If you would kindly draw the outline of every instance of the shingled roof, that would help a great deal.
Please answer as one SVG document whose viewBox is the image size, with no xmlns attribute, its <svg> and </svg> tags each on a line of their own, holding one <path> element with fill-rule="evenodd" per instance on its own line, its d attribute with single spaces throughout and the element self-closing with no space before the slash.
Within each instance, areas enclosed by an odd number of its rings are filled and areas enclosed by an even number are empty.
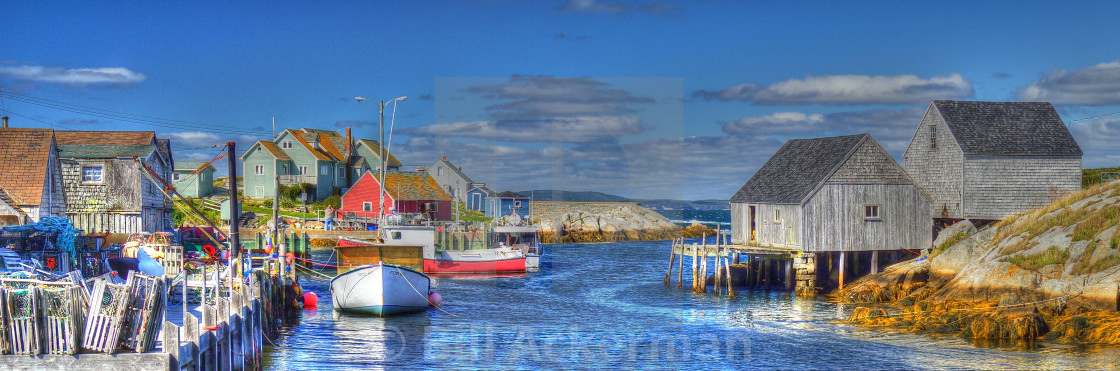
<svg viewBox="0 0 1120 371">
<path fill-rule="evenodd" d="M 56 142 L 60 145 L 131 145 L 135 146 L 140 145 L 151 145 L 155 144 L 155 133 L 152 131 L 56 131 Z"/>
<path fill-rule="evenodd" d="M 49 162 L 52 141 L 54 137 L 51 129 L 11 128 L 1 128 L 0 133 L 0 163 L 5 167 L 0 173 L 0 186 L 16 205 L 40 205 Z"/>
<path fill-rule="evenodd" d="M 381 147 L 378 141 L 374 140 L 364 139 L 359 139 L 358 143 L 367 145 L 373 153 L 380 156 Z M 387 151 L 388 163 L 388 167 L 401 167 L 402 165 L 400 161 L 390 152 Z"/>
<path fill-rule="evenodd" d="M 736 203 L 800 204 L 804 200 L 825 180 L 866 140 L 871 139 L 869 134 L 807 139 L 792 139 L 787 141 L 729 201 Z"/>
<path fill-rule="evenodd" d="M 203 166 L 207 162 L 185 161 L 176 162 L 174 167 L 174 171 L 188 171 L 193 172 L 197 170 Z M 213 171 L 217 170 L 211 165 L 207 165 L 206 169 Z"/>
<path fill-rule="evenodd" d="M 397 172 L 387 172 L 386 177 L 387 180 L 385 189 L 394 200 L 399 201 L 451 201 L 451 197 L 441 188 L 429 174 L 417 172 Z M 374 176 L 375 179 L 380 179 L 380 176 Z"/>
<path fill-rule="evenodd" d="M 966 155 L 1048 155 L 1081 156 L 1083 153 L 1055 110 L 1049 102 L 995 102 L 936 100 L 931 103 L 941 115 L 956 141 Z"/>
</svg>

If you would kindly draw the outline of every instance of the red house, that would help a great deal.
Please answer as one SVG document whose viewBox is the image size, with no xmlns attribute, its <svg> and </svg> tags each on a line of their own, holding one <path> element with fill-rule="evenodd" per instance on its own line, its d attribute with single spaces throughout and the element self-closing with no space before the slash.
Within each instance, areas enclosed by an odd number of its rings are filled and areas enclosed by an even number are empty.
<svg viewBox="0 0 1120 371">
<path fill-rule="evenodd" d="M 339 210 L 340 214 L 355 214 L 361 216 L 376 218 L 380 211 L 377 205 L 382 204 L 386 209 L 386 215 L 393 214 L 428 213 L 434 220 L 450 220 L 452 216 L 451 211 L 451 198 L 427 173 L 401 172 L 387 172 L 386 198 L 383 203 L 379 202 L 381 187 L 379 177 L 369 172 L 362 175 L 342 197 L 342 204 Z"/>
</svg>

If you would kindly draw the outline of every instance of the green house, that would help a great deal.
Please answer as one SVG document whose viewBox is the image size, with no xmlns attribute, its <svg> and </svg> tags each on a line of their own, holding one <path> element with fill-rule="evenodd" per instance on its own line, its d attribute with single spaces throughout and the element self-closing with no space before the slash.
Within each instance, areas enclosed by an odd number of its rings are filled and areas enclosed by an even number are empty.
<svg viewBox="0 0 1120 371">
<path fill-rule="evenodd" d="M 212 165 L 204 162 L 176 162 L 172 175 L 172 182 L 177 191 L 184 197 L 195 198 L 207 197 L 213 193 L 214 174 L 216 170 Z"/>
<path fill-rule="evenodd" d="M 316 190 L 309 201 L 321 200 L 334 195 L 339 195 L 351 186 L 365 172 L 379 171 L 381 166 L 380 155 L 381 148 L 377 141 L 351 138 L 347 129 L 345 136 L 333 131 L 305 128 L 284 130 L 273 141 L 257 141 L 241 156 L 245 196 L 253 198 L 272 198 L 277 183 L 284 185 L 309 184 Z M 387 171 L 397 171 L 402 164 L 389 153 Z"/>
</svg>

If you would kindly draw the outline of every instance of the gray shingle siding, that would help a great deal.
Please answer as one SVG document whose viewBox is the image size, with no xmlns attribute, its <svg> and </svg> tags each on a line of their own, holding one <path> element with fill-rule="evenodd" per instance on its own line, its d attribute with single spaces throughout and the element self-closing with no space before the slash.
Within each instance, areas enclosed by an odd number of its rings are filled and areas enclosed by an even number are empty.
<svg viewBox="0 0 1120 371">
<path fill-rule="evenodd" d="M 904 166 L 919 186 L 933 197 L 931 213 L 937 218 L 999 219 L 1048 204 L 1057 196 L 1080 189 L 1082 151 L 1049 103 L 932 101 L 904 155 Z M 936 147 L 932 144 L 930 127 L 937 127 Z"/>
</svg>

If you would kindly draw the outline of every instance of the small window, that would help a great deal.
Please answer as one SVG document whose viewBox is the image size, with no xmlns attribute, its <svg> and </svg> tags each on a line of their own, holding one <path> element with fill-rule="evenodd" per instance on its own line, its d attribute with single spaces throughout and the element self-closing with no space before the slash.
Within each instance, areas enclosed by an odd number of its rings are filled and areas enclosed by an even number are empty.
<svg viewBox="0 0 1120 371">
<path fill-rule="evenodd" d="M 363 211 L 368 211 L 366 212 L 372 211 L 372 202 L 363 202 Z"/>
<path fill-rule="evenodd" d="M 392 231 L 391 237 L 392 235 L 392 239 L 399 240 L 403 237 L 402 236 L 401 232 L 397 231 L 393 232 Z"/>
<path fill-rule="evenodd" d="M 176 173 L 172 175 L 173 181 L 179 181 L 180 179 L 180 174 L 178 173 Z"/>
<path fill-rule="evenodd" d="M 320 175 L 324 176 L 329 175 L 329 166 L 327 165 L 320 165 Z"/>
<path fill-rule="evenodd" d="M 306 175 L 307 173 L 307 166 L 299 166 L 299 175 Z"/>
<path fill-rule="evenodd" d="M 937 127 L 932 125 L 930 127 L 930 144 L 931 144 L 930 148 L 932 149 L 936 149 L 937 147 Z"/>
<path fill-rule="evenodd" d="M 292 148 L 292 142 L 288 140 L 281 142 L 281 147 L 285 149 L 288 149 Z"/>
<path fill-rule="evenodd" d="M 280 170 L 280 175 L 286 175 L 287 173 L 287 166 L 285 165 L 281 165 Z"/>
<path fill-rule="evenodd" d="M 437 176 L 442 176 L 442 172 L 443 168 L 441 167 L 437 167 Z"/>
<path fill-rule="evenodd" d="M 865 220 L 880 220 L 880 205 L 865 205 Z"/>
<path fill-rule="evenodd" d="M 82 183 L 98 183 L 103 182 L 103 166 L 88 166 L 82 168 Z"/>
<path fill-rule="evenodd" d="M 261 152 L 262 149 L 259 145 L 256 149 L 256 152 Z"/>
<path fill-rule="evenodd" d="M 256 165 L 255 168 L 255 174 L 258 175 L 263 175 L 264 173 L 264 166 L 262 165 Z"/>
<path fill-rule="evenodd" d="M 777 208 L 775 208 L 774 211 L 774 221 L 777 222 L 781 222 L 781 210 Z"/>
</svg>

